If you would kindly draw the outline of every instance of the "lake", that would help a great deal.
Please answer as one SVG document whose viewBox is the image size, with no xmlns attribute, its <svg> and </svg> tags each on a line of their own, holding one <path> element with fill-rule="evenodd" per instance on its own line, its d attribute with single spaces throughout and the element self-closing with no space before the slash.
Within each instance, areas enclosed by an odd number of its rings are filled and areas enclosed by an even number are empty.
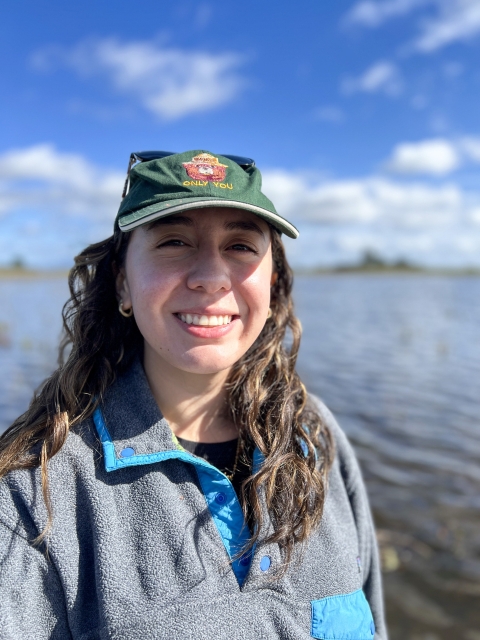
<svg viewBox="0 0 480 640">
<path fill-rule="evenodd" d="M 355 447 L 368 488 L 381 547 L 388 620 L 391 640 L 480 640 L 480 428 L 480 278 L 404 274 L 337 274 L 297 277 L 295 287 L 296 310 L 305 330 L 298 367 L 309 389 L 321 397 L 333 411 Z M 28 405 L 32 392 L 54 367 L 61 325 L 60 310 L 67 297 L 66 278 L 0 280 L 0 433 Z"/>
</svg>

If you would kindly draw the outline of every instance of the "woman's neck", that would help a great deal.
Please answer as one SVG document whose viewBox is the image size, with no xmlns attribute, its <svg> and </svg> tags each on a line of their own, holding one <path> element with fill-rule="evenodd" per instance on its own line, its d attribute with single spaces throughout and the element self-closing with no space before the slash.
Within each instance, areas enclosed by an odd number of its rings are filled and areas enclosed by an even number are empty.
<svg viewBox="0 0 480 640">
<path fill-rule="evenodd" d="M 228 370 L 212 374 L 199 374 L 182 371 L 155 356 L 150 350 L 145 349 L 143 362 L 146 376 L 155 399 L 159 407 L 175 435 L 191 441 L 209 443 L 222 442 L 234 439 L 238 434 L 238 430 L 225 414 L 225 400 L 226 396 L 225 385 L 228 375 Z"/>
</svg>

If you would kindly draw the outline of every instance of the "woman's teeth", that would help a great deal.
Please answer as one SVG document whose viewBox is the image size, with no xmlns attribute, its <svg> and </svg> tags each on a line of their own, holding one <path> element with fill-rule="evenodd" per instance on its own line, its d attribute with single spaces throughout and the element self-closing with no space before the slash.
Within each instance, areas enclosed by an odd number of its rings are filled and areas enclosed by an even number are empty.
<svg viewBox="0 0 480 640">
<path fill-rule="evenodd" d="M 232 316 L 227 315 L 213 316 L 186 314 L 177 314 L 180 319 L 184 322 L 188 324 L 198 325 L 203 326 L 217 326 L 229 324 L 232 320 Z"/>
</svg>

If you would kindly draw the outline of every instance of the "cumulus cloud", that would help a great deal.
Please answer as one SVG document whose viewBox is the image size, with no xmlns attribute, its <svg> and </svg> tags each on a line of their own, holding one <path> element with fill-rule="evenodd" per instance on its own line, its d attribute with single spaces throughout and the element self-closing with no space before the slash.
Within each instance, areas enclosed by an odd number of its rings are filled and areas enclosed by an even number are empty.
<svg viewBox="0 0 480 640">
<path fill-rule="evenodd" d="M 391 157 L 385 164 L 385 168 L 392 172 L 402 174 L 427 174 L 435 176 L 443 176 L 458 169 L 467 162 L 480 163 L 480 138 L 468 136 L 462 138 L 454 139 L 436 138 L 413 142 L 406 142 L 400 143 L 394 147 Z"/>
<path fill-rule="evenodd" d="M 264 190 L 276 205 L 280 213 L 295 223 L 300 230 L 300 239 L 286 242 L 290 260 L 297 266 L 327 265 L 356 262 L 366 250 L 374 250 L 389 260 L 407 259 L 415 263 L 436 266 L 480 265 L 480 192 L 467 192 L 454 183 L 433 185 L 419 181 L 401 182 L 376 176 L 352 180 L 316 180 L 311 175 L 276 170 L 264 172 Z"/>
<path fill-rule="evenodd" d="M 419 24 L 419 34 L 413 41 L 410 48 L 423 53 L 431 53 L 452 43 L 471 39 L 480 34 L 480 0 L 363 0 L 353 6 L 344 19 L 345 24 L 374 28 L 379 27 L 389 20 L 404 16 L 413 11 L 431 5 L 435 8 L 433 17 L 423 18 Z"/>
<path fill-rule="evenodd" d="M 416 174 L 421 173 L 441 176 L 449 173 L 458 168 L 461 162 L 459 154 L 457 150 L 453 144 L 447 140 L 438 138 L 412 143 L 407 142 L 398 144 L 394 149 L 391 159 L 387 162 L 387 168 L 393 172 L 407 174 Z"/>
<path fill-rule="evenodd" d="M 455 185 L 432 186 L 417 182 L 404 184 L 376 176 L 353 180 L 334 180 L 313 182 L 307 177 L 277 170 L 264 173 L 264 191 L 277 205 L 279 212 L 289 218 L 324 224 L 347 225 L 351 224 L 366 225 L 375 225 L 410 228 L 445 226 L 458 220 L 470 206 L 465 196 L 459 187 Z"/>
<path fill-rule="evenodd" d="M 104 170 L 89 163 L 81 155 L 58 152 L 52 144 L 41 144 L 21 149 L 13 149 L 0 155 L 0 212 L 5 213 L 27 208 L 46 211 L 59 211 L 63 214 L 112 221 L 120 200 L 124 175 L 110 170 Z"/>
<path fill-rule="evenodd" d="M 369 27 L 378 27 L 388 20 L 408 14 L 409 12 L 432 2 L 432 0 L 385 0 L 381 2 L 377 2 L 372 0 L 364 0 L 354 5 L 344 18 L 345 24 L 354 24 Z"/>
<path fill-rule="evenodd" d="M 467 149 L 471 157 L 480 163 L 480 138 L 466 137 L 452 141 L 436 139 L 395 147 L 392 157 L 397 163 L 395 168 L 405 175 L 399 180 L 377 175 L 354 179 L 336 179 L 316 178 L 309 173 L 294 173 L 279 169 L 264 172 L 264 191 L 276 204 L 280 214 L 295 222 L 301 232 L 299 241 L 287 242 L 290 259 L 299 266 L 356 262 L 366 250 L 374 250 L 388 260 L 406 259 L 416 263 L 434 266 L 451 266 L 480 265 L 480 190 L 468 190 L 453 182 L 440 182 L 434 183 L 408 178 L 406 174 L 429 173 L 440 177 L 466 159 Z"/>
<path fill-rule="evenodd" d="M 9 150 L 0 155 L 0 216 L 2 224 L 2 233 L 0 237 L 0 263 L 5 264 L 20 256 L 28 265 L 45 268 L 64 267 L 72 263 L 73 256 L 90 243 L 99 241 L 111 235 L 115 216 L 120 202 L 124 178 L 124 173 L 94 165 L 78 154 L 61 152 L 51 144 L 41 144 L 28 147 Z"/>
<path fill-rule="evenodd" d="M 70 49 L 51 47 L 36 52 L 32 58 L 32 64 L 39 71 L 52 70 L 59 66 L 65 66 L 74 70 L 84 79 L 98 74 L 104 76 L 115 91 L 126 95 L 163 120 L 171 120 L 181 118 L 193 113 L 207 111 L 224 105 L 234 100 L 246 86 L 246 82 L 237 71 L 245 61 L 241 55 L 229 52 L 212 53 L 161 46 L 153 42 L 143 41 L 121 42 L 113 38 L 83 42 Z"/>
<path fill-rule="evenodd" d="M 426 53 L 430 53 L 456 41 L 466 41 L 480 34 L 480 0 L 449 0 L 440 3 L 438 15 L 424 22 L 421 35 L 417 38 L 414 45 L 417 50 Z"/>
<path fill-rule="evenodd" d="M 399 96 L 402 92 L 402 82 L 399 70 L 396 65 L 388 61 L 379 61 L 367 69 L 364 73 L 357 77 L 349 77 L 344 79 L 341 85 L 341 89 L 344 94 L 349 95 L 359 92 L 372 93 L 383 93 L 389 96 Z"/>
</svg>

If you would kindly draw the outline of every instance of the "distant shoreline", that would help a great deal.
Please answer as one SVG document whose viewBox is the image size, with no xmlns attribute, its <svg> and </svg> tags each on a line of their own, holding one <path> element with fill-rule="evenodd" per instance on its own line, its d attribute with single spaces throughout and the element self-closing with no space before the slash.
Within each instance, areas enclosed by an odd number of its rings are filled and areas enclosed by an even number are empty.
<svg viewBox="0 0 480 640">
<path fill-rule="evenodd" d="M 475 277 L 480 277 L 480 269 L 474 268 L 425 268 L 409 266 L 374 266 L 352 265 L 350 266 L 344 266 L 325 268 L 320 267 L 306 268 L 299 268 L 293 269 L 295 276 L 317 276 L 350 275 L 354 274 L 361 275 L 409 275 L 416 276 L 420 275 L 435 276 L 464 277 L 468 276 Z M 22 268 L 0 268 L 0 280 L 56 279 L 63 278 L 67 280 L 69 269 L 41 270 Z"/>
<path fill-rule="evenodd" d="M 39 270 L 23 268 L 0 268 L 0 280 L 11 279 L 34 279 L 63 278 L 67 279 L 69 271 L 68 269 L 44 270 Z"/>
<path fill-rule="evenodd" d="M 301 275 L 313 276 L 322 275 L 343 275 L 347 274 L 372 275 L 407 275 L 418 276 L 416 275 L 463 277 L 467 276 L 480 277 L 480 269 L 472 268 L 432 268 L 410 267 L 380 266 L 379 267 L 361 266 L 341 266 L 332 268 L 302 268 L 294 269 L 294 275 Z"/>
</svg>

